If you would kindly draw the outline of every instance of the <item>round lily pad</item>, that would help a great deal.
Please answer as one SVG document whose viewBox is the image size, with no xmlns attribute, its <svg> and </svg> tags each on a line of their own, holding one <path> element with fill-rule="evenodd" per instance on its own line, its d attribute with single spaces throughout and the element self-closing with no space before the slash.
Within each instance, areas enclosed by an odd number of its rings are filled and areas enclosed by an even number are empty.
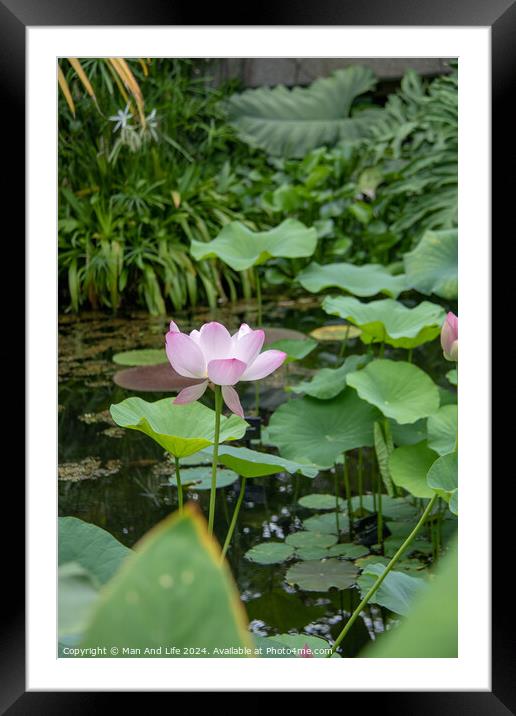
<svg viewBox="0 0 516 716">
<path fill-rule="evenodd" d="M 413 423 L 436 412 L 439 407 L 439 392 L 437 387 L 426 373 L 416 366 L 407 362 L 380 359 L 373 361 L 359 371 L 349 374 L 347 378 L 348 386 L 355 388 L 361 398 L 380 409 L 386 417 L 392 418 L 399 423 Z"/>
<path fill-rule="evenodd" d="M 181 481 L 184 488 L 197 491 L 211 490 L 211 466 L 200 466 L 181 470 Z M 234 471 L 225 469 L 217 469 L 216 482 L 217 489 L 231 485 L 238 479 L 238 475 Z M 168 482 L 173 486 L 177 487 L 175 475 L 171 475 Z"/>
<path fill-rule="evenodd" d="M 112 360 L 118 364 L 128 366 L 137 366 L 156 365 L 168 363 L 168 360 L 164 349 L 142 349 L 138 350 L 126 351 L 114 354 Z"/>
<path fill-rule="evenodd" d="M 326 534 L 332 534 L 337 535 L 337 526 L 334 512 L 329 512 L 327 513 L 313 516 L 303 521 L 303 526 L 305 530 Z M 344 514 L 339 512 L 339 532 L 345 532 L 349 531 L 349 518 Z"/>
<path fill-rule="evenodd" d="M 177 373 L 168 362 L 166 364 L 154 365 L 148 365 L 129 368 L 116 372 L 113 377 L 115 384 L 125 389 L 140 392 L 178 392 L 184 388 L 192 386 L 200 382 L 199 381 L 182 376 Z"/>
<path fill-rule="evenodd" d="M 402 487 L 415 497 L 422 498 L 428 498 L 432 497 L 434 493 L 427 483 L 427 474 L 430 468 L 439 455 L 430 449 L 426 443 L 423 442 L 416 445 L 409 445 L 396 448 L 391 454 L 389 460 L 389 465 L 391 476 L 393 481 L 398 487 Z"/>
<path fill-rule="evenodd" d="M 291 545 L 281 542 L 266 542 L 256 545 L 246 552 L 244 556 L 250 561 L 263 565 L 277 564 L 286 561 L 294 553 L 294 549 Z"/>
<path fill-rule="evenodd" d="M 328 550 L 324 548 L 318 547 L 303 547 L 305 548 L 300 548 L 296 551 L 295 555 L 298 559 L 303 560 L 316 560 L 328 557 Z"/>
<path fill-rule="evenodd" d="M 328 556 L 335 557 L 340 556 L 350 560 L 354 560 L 363 557 L 369 553 L 368 547 L 351 543 L 341 543 L 332 546 L 327 550 Z"/>
<path fill-rule="evenodd" d="M 329 325 L 320 327 L 315 329 L 310 332 L 310 335 L 319 342 L 330 341 L 340 342 L 346 340 L 353 339 L 361 335 L 361 329 L 349 323 L 347 324 Z"/>
<path fill-rule="evenodd" d="M 335 495 L 327 494 L 311 494 L 301 497 L 298 504 L 308 509 L 323 510 L 335 510 L 336 506 L 336 500 Z M 344 507 L 346 503 L 343 499 L 338 497 L 339 507 Z"/>
<path fill-rule="evenodd" d="M 333 545 L 337 542 L 337 537 L 330 534 L 324 534 L 311 531 L 299 531 L 288 535 L 285 540 L 287 544 L 295 548 L 326 548 Z"/>
<path fill-rule="evenodd" d="M 303 561 L 295 564 L 287 571 L 286 580 L 289 584 L 298 586 L 301 589 L 307 591 L 327 591 L 332 588 L 341 590 L 350 588 L 355 583 L 358 576 L 358 570 L 349 561 L 332 558 L 324 560 Z"/>
</svg>

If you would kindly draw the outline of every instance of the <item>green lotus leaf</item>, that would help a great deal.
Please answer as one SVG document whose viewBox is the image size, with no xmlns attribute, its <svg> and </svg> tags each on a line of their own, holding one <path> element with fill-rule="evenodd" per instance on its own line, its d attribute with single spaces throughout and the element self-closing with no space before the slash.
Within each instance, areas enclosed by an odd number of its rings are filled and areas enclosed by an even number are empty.
<svg viewBox="0 0 516 716">
<path fill-rule="evenodd" d="M 162 347 L 161 349 L 144 349 L 127 351 L 116 353 L 112 358 L 113 362 L 121 365 L 132 366 L 136 366 L 157 365 L 168 362 L 168 361 L 165 351 Z"/>
<path fill-rule="evenodd" d="M 332 467 L 337 457 L 348 450 L 373 444 L 373 423 L 379 416 L 378 411 L 367 402 L 360 399 L 354 390 L 347 388 L 333 399 L 323 401 L 308 397 L 289 401 L 280 406 L 271 417 L 268 428 L 268 435 L 274 445 L 277 445 L 281 455 L 291 460 L 304 461 L 324 467 Z M 350 374 L 359 375 L 367 369 Z"/>
<path fill-rule="evenodd" d="M 375 77 L 370 69 L 358 65 L 335 71 L 330 77 L 318 78 L 308 87 L 296 87 L 289 89 L 282 85 L 272 88 L 262 87 L 231 96 L 227 103 L 229 118 L 241 139 L 251 145 L 265 150 L 268 154 L 293 157 L 303 157 L 315 147 L 332 145 L 340 140 L 355 141 L 368 134 L 373 123 L 383 116 L 383 112 L 375 108 L 360 111 L 350 117 L 353 103 L 358 96 L 373 89 L 376 83 Z"/>
<path fill-rule="evenodd" d="M 247 619 L 237 590 L 226 563 L 221 563 L 219 549 L 208 533 L 205 521 L 194 506 L 186 504 L 183 515 L 174 514 L 155 526 L 136 546 L 133 553 L 111 581 L 97 605 L 80 647 L 107 646 L 107 658 L 111 657 L 110 648 L 117 647 L 119 657 L 135 656 L 122 650 L 126 647 L 141 650 L 138 656 L 153 657 L 154 653 L 146 651 L 162 647 L 161 658 L 182 657 L 184 648 L 193 649 L 196 657 L 214 657 L 214 649 L 253 648 L 253 641 L 248 631 Z M 165 645 L 176 647 L 179 653 L 165 654 Z M 221 652 L 217 656 L 228 657 L 232 654 Z"/>
<path fill-rule="evenodd" d="M 397 486 L 405 489 L 414 496 L 420 498 L 429 498 L 433 496 L 434 492 L 427 484 L 427 475 L 428 471 L 437 458 L 438 454 L 429 448 L 425 441 L 415 445 L 409 445 L 396 448 L 391 455 L 389 461 L 390 470 L 393 481 Z"/>
<path fill-rule="evenodd" d="M 97 526 L 74 517 L 58 517 L 58 565 L 73 562 L 81 566 L 101 584 L 106 583 L 116 572 L 125 558 L 132 553 L 132 550 L 122 544 L 107 531 Z"/>
<path fill-rule="evenodd" d="M 324 549 L 331 546 L 337 542 L 337 537 L 330 534 L 324 534 L 311 531 L 299 531 L 288 535 L 285 540 L 286 544 L 296 548 L 322 548 Z"/>
<path fill-rule="evenodd" d="M 226 224 L 216 238 L 212 241 L 207 243 L 194 240 L 191 243 L 191 254 L 198 261 L 203 259 L 217 257 L 236 271 L 242 271 L 265 262 L 274 257 L 293 258 L 312 256 L 317 242 L 317 231 L 313 228 L 308 228 L 297 220 L 287 219 L 278 226 L 266 231 L 254 232 L 240 222 L 234 221 Z"/>
<path fill-rule="evenodd" d="M 244 556 L 250 561 L 263 565 L 277 564 L 285 561 L 294 554 L 294 548 L 288 544 L 277 542 L 266 542 L 256 545 L 246 552 Z"/>
<path fill-rule="evenodd" d="M 328 513 L 317 515 L 310 517 L 303 521 L 303 529 L 317 533 L 337 535 L 337 523 L 335 513 Z M 339 512 L 338 516 L 339 528 L 339 532 L 349 532 L 349 520 L 346 514 Z"/>
<path fill-rule="evenodd" d="M 433 463 L 428 471 L 427 478 L 427 482 L 430 489 L 437 491 L 439 495 L 449 502 L 451 511 L 457 514 L 458 492 L 458 457 L 457 452 L 452 452 L 440 457 Z M 451 499 L 453 495 L 453 502 Z"/>
<path fill-rule="evenodd" d="M 361 330 L 357 327 L 349 323 L 335 324 L 322 326 L 315 329 L 310 332 L 310 335 L 318 341 L 323 342 L 327 341 L 330 342 L 339 342 L 358 337 L 361 333 Z"/>
<path fill-rule="evenodd" d="M 347 380 L 348 386 L 355 388 L 359 397 L 380 409 L 386 417 L 392 418 L 401 424 L 413 423 L 436 412 L 439 407 L 439 392 L 437 387 L 426 373 L 416 366 L 407 362 L 381 359 L 373 361 L 360 371 L 349 374 Z"/>
<path fill-rule="evenodd" d="M 199 466 L 181 470 L 181 480 L 183 488 L 193 491 L 202 491 L 211 489 L 211 466 Z M 216 480 L 216 488 L 219 489 L 233 484 L 238 478 L 238 474 L 232 470 L 217 469 Z M 177 482 L 174 474 L 169 477 L 168 483 L 177 489 Z"/>
<path fill-rule="evenodd" d="M 247 478 L 262 477 L 284 472 L 292 474 L 300 473 L 307 477 L 314 478 L 320 470 L 318 466 L 305 463 L 294 462 L 275 455 L 257 451 L 246 448 L 220 445 L 218 455 L 218 462 L 233 470 L 240 475 Z M 211 457 L 213 453 L 212 447 L 204 449 L 202 454 Z"/>
<path fill-rule="evenodd" d="M 294 361 L 303 359 L 313 351 L 318 346 L 317 341 L 310 338 L 307 338 L 302 340 L 297 340 L 289 339 L 279 340 L 267 345 L 267 349 L 275 349 L 285 352 L 287 356 L 285 364 L 290 363 Z"/>
<path fill-rule="evenodd" d="M 437 231 L 426 231 L 418 245 L 411 252 L 404 254 L 404 262 L 408 286 L 415 289 L 424 294 L 435 294 L 448 300 L 457 298 L 458 294 L 458 235 L 456 229 Z"/>
<path fill-rule="evenodd" d="M 370 603 L 378 604 L 385 607 L 398 614 L 406 615 L 415 599 L 428 587 L 423 579 L 409 575 L 403 572 L 393 570 L 387 575 L 379 588 L 370 600 Z M 376 580 L 385 570 L 384 564 L 368 564 L 357 581 L 363 598 Z"/>
<path fill-rule="evenodd" d="M 295 564 L 287 571 L 286 580 L 289 584 L 294 585 L 305 591 L 327 591 L 333 588 L 341 590 L 350 588 L 356 581 L 358 574 L 358 570 L 348 561 L 335 558 L 323 560 L 303 561 Z"/>
<path fill-rule="evenodd" d="M 351 355 L 344 361 L 343 365 L 336 369 L 326 368 L 319 370 L 310 381 L 304 381 L 296 385 L 289 388 L 289 390 L 298 393 L 302 393 L 321 400 L 327 400 L 336 397 L 346 386 L 348 374 L 361 368 L 368 362 L 369 357 L 364 355 Z"/>
<path fill-rule="evenodd" d="M 440 334 L 441 328 L 445 315 L 444 309 L 440 306 L 424 300 L 414 308 L 408 308 L 394 299 L 383 299 L 364 303 L 353 297 L 345 296 L 333 297 L 329 296 L 324 299 L 322 306 L 323 310 L 330 315 L 335 315 L 345 319 L 360 327 L 362 331 L 360 338 L 366 345 L 373 342 L 380 343 L 384 342 L 394 347 L 410 349 L 432 340 Z"/>
<path fill-rule="evenodd" d="M 300 548 L 296 551 L 295 556 L 299 559 L 304 561 L 321 559 L 329 556 L 327 549 L 319 547 L 303 547 L 305 548 Z"/>
<path fill-rule="evenodd" d="M 336 499 L 335 495 L 327 494 L 308 494 L 299 499 L 299 504 L 307 509 L 324 510 L 335 510 L 336 506 Z M 338 497 L 339 508 L 343 508 L 346 504 L 344 500 Z"/>
<path fill-rule="evenodd" d="M 363 557 L 369 553 L 369 549 L 365 546 L 351 543 L 340 543 L 342 544 L 337 544 L 331 547 L 327 550 L 329 556 L 334 557 L 340 556 L 350 560 L 354 560 Z"/>
<path fill-rule="evenodd" d="M 99 595 L 99 583 L 89 571 L 76 562 L 67 562 L 59 566 L 58 573 L 58 634 L 60 639 L 80 635 L 83 631 L 87 624 Z"/>
<path fill-rule="evenodd" d="M 458 373 L 457 369 L 452 369 L 446 373 L 446 377 L 451 384 L 455 386 L 457 386 L 458 382 Z"/>
<path fill-rule="evenodd" d="M 367 264 L 359 266 L 347 263 L 338 263 L 322 265 L 312 261 L 296 278 L 305 290 L 315 293 L 330 287 L 336 287 L 353 295 L 363 297 L 368 297 L 383 293 L 395 299 L 406 288 L 405 275 L 393 275 L 379 264 Z"/>
<path fill-rule="evenodd" d="M 396 520 L 413 520 L 417 515 L 417 509 L 405 498 L 401 497 L 395 498 L 384 494 L 382 497 L 382 513 L 385 519 Z M 373 495 L 363 495 L 362 500 L 362 504 L 364 509 L 370 512 L 375 512 L 375 503 Z M 360 500 L 359 496 L 352 496 L 352 509 L 355 511 L 359 509 Z"/>
<path fill-rule="evenodd" d="M 140 431 L 152 438 L 169 453 L 178 458 L 189 456 L 214 443 L 215 419 L 215 412 L 197 401 L 186 405 L 175 405 L 169 397 L 152 403 L 136 397 L 132 397 L 110 407 L 111 416 L 119 426 Z M 246 421 L 235 415 L 229 417 L 221 416 L 220 427 L 220 442 L 242 438 L 248 427 Z"/>
<path fill-rule="evenodd" d="M 405 424 L 401 425 L 394 420 L 390 419 L 388 421 L 393 441 L 396 446 L 415 444 L 424 441 L 427 437 L 427 418 L 423 418 L 413 423 Z"/>
<path fill-rule="evenodd" d="M 438 411 L 429 417 L 427 423 L 428 446 L 440 455 L 444 455 L 453 451 L 456 444 L 458 420 L 458 410 L 457 405 L 450 404 L 441 406 Z"/>
<path fill-rule="evenodd" d="M 451 493 L 449 503 L 449 508 L 452 513 L 456 515 L 458 515 L 458 488 Z"/>
</svg>

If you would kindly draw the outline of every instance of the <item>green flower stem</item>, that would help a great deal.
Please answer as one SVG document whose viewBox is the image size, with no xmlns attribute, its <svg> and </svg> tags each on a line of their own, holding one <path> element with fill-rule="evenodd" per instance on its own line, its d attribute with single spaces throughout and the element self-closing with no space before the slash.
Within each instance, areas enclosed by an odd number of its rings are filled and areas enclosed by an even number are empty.
<svg viewBox="0 0 516 716">
<path fill-rule="evenodd" d="M 261 284 L 259 272 L 258 268 L 256 268 L 255 271 L 256 295 L 257 303 L 257 326 L 259 329 L 262 325 L 262 299 Z"/>
<path fill-rule="evenodd" d="M 431 499 L 417 524 L 407 538 L 394 555 L 386 567 L 384 571 L 376 580 L 354 611 L 339 635 L 326 658 L 331 657 L 340 645 L 347 634 L 364 608 L 383 582 L 386 577 L 415 538 L 431 511 L 437 498 L 437 493 Z"/>
<path fill-rule="evenodd" d="M 246 478 L 242 476 L 239 495 L 233 514 L 226 538 L 224 544 L 221 555 L 221 561 L 225 560 L 224 559 L 230 544 L 236 525 L 241 505 L 244 497 L 246 484 Z"/>
<path fill-rule="evenodd" d="M 179 513 L 182 514 L 183 512 L 183 496 L 182 485 L 180 475 L 179 457 L 175 457 L 175 473 L 177 485 Z"/>
<path fill-rule="evenodd" d="M 214 386 L 215 400 L 215 429 L 213 450 L 211 488 L 210 495 L 209 511 L 208 530 L 211 536 L 213 533 L 215 511 L 216 489 L 216 483 L 219 441 L 220 429 L 220 421 L 222 405 L 222 399 L 221 388 L 218 384 Z"/>
<path fill-rule="evenodd" d="M 336 522 L 337 536 L 339 537 L 340 533 L 339 512 L 339 495 L 338 476 L 338 472 L 335 468 L 335 477 L 334 482 L 335 492 L 336 510 L 335 514 Z"/>
<path fill-rule="evenodd" d="M 378 543 L 381 547 L 383 553 L 384 540 L 383 533 L 383 524 L 382 501 L 382 488 L 381 479 L 378 475 L 378 487 L 377 510 L 377 537 Z"/>
<path fill-rule="evenodd" d="M 360 511 L 363 512 L 363 452 L 362 448 L 359 448 L 358 453 L 358 485 L 359 499 Z"/>
<path fill-rule="evenodd" d="M 341 344 L 339 353 L 339 357 L 344 357 L 346 353 L 348 339 L 350 327 L 349 325 L 346 330 L 345 336 Z"/>
<path fill-rule="evenodd" d="M 348 511 L 349 523 L 350 537 L 353 533 L 352 510 L 351 491 L 350 486 L 349 473 L 348 462 L 346 453 L 343 454 L 344 462 L 344 481 L 347 503 Z"/>
<path fill-rule="evenodd" d="M 411 348 L 409 349 L 408 350 L 408 354 L 407 359 L 409 363 L 412 363 L 413 355 L 413 349 Z"/>
</svg>

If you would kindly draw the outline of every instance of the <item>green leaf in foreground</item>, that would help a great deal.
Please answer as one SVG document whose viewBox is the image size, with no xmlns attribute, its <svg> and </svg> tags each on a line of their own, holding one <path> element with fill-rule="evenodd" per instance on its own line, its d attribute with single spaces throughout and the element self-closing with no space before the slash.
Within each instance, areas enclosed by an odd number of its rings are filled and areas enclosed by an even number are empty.
<svg viewBox="0 0 516 716">
<path fill-rule="evenodd" d="M 240 475 L 247 478 L 262 477 L 285 472 L 292 474 L 300 473 L 307 477 L 313 478 L 319 473 L 319 467 L 306 463 L 301 463 L 285 459 L 279 456 L 246 448 L 220 445 L 218 455 L 218 462 L 233 470 Z M 202 455 L 212 456 L 214 449 L 210 447 L 202 451 Z"/>
<path fill-rule="evenodd" d="M 140 431 L 152 438 L 162 447 L 175 457 L 187 457 L 214 443 L 215 419 L 215 412 L 197 401 L 186 405 L 175 405 L 169 397 L 152 403 L 136 397 L 131 397 L 117 404 L 111 405 L 110 410 L 113 419 L 118 426 Z M 247 422 L 234 414 L 229 417 L 221 416 L 220 427 L 220 442 L 242 438 L 248 426 Z"/>
<path fill-rule="evenodd" d="M 446 299 L 456 299 L 458 295 L 458 234 L 456 229 L 437 231 L 426 231 L 421 240 L 414 250 L 404 255 L 404 260 L 407 282 L 409 286 L 425 294 L 435 294 Z"/>
<path fill-rule="evenodd" d="M 455 447 L 457 438 L 458 416 L 458 410 L 457 405 L 449 404 L 440 407 L 438 411 L 429 417 L 427 423 L 428 445 L 440 455 L 444 455 L 453 451 Z"/>
<path fill-rule="evenodd" d="M 68 562 L 59 566 L 58 573 L 58 632 L 60 639 L 81 634 L 87 624 L 98 597 L 99 584 L 91 574 L 86 569 L 76 562 Z"/>
<path fill-rule="evenodd" d="M 336 558 L 332 558 L 324 560 L 303 561 L 295 564 L 287 571 L 286 580 L 289 584 L 294 585 L 305 591 L 327 591 L 333 587 L 340 590 L 349 588 L 355 583 L 358 575 L 358 571 L 348 560 L 340 560 Z"/>
<path fill-rule="evenodd" d="M 112 359 L 114 362 L 120 365 L 131 366 L 137 366 L 158 365 L 163 363 L 167 363 L 168 360 L 164 349 L 143 349 L 120 352 L 115 354 Z"/>
<path fill-rule="evenodd" d="M 330 400 L 323 401 L 308 397 L 290 401 L 280 406 L 271 417 L 268 428 L 268 436 L 286 458 L 293 460 L 310 462 L 323 467 L 331 467 L 339 455 L 348 450 L 373 444 L 373 424 L 379 415 L 378 411 L 367 402 L 360 399 L 355 391 L 347 388 L 341 394 Z M 364 370 L 350 375 L 360 375 Z"/>
<path fill-rule="evenodd" d="M 373 361 L 360 371 L 349 374 L 347 379 L 348 385 L 356 389 L 360 397 L 380 409 L 386 417 L 392 418 L 399 423 L 413 423 L 436 412 L 439 407 L 439 392 L 437 387 L 426 373 L 416 366 L 407 362 L 381 359 Z"/>
<path fill-rule="evenodd" d="M 283 562 L 293 555 L 294 549 L 291 545 L 280 542 L 266 542 L 256 545 L 246 552 L 244 556 L 250 561 L 263 565 L 278 564 Z"/>
<path fill-rule="evenodd" d="M 423 579 L 393 570 L 388 574 L 383 582 L 369 602 L 377 604 L 385 607 L 398 614 L 405 615 L 409 610 L 415 598 L 427 587 Z M 357 581 L 363 597 L 372 586 L 378 577 L 384 572 L 385 568 L 384 564 L 368 564 Z"/>
<path fill-rule="evenodd" d="M 432 340 L 439 335 L 445 315 L 444 309 L 439 305 L 424 301 L 413 308 L 408 308 L 399 302 L 392 299 L 377 300 L 366 303 L 360 301 L 353 297 L 344 296 L 334 297 L 327 296 L 323 301 L 322 308 L 328 314 L 338 316 L 347 320 L 361 328 L 361 340 L 367 344 L 374 342 L 379 343 L 384 342 L 394 347 L 410 349 Z"/>
<path fill-rule="evenodd" d="M 312 256 L 317 242 L 317 231 L 313 228 L 308 228 L 299 221 L 292 219 L 287 219 L 279 225 L 267 231 L 254 232 L 239 221 L 233 221 L 225 225 L 215 239 L 207 243 L 195 240 L 191 241 L 191 255 L 198 261 L 208 258 L 218 258 L 236 271 L 242 271 L 263 263 L 274 257 L 295 258 Z"/>
<path fill-rule="evenodd" d="M 361 297 L 368 297 L 383 293 L 395 299 L 406 287 L 405 275 L 393 275 L 379 264 L 367 264 L 359 266 L 347 263 L 340 263 L 321 265 L 316 262 L 311 262 L 296 278 L 307 291 L 314 293 L 330 287 L 335 287 Z"/>
<path fill-rule="evenodd" d="M 132 550 L 122 544 L 107 531 L 97 526 L 74 517 L 58 517 L 58 524 L 59 535 L 58 540 L 58 564 L 60 565 L 71 562 L 77 563 L 102 584 L 106 583 L 116 572 L 126 557 L 131 554 Z"/>
<path fill-rule="evenodd" d="M 439 455 L 429 448 L 425 442 L 414 445 L 409 445 L 396 448 L 392 453 L 389 460 L 390 471 L 393 480 L 396 485 L 405 489 L 415 497 L 422 498 L 431 498 L 434 492 L 427 483 L 427 475 L 428 471 Z"/>
<path fill-rule="evenodd" d="M 362 355 L 352 355 L 347 357 L 342 366 L 336 369 L 324 368 L 318 371 L 311 380 L 302 382 L 289 388 L 292 392 L 305 394 L 320 400 L 327 400 L 336 397 L 346 386 L 348 374 L 357 370 L 364 366 L 369 360 L 368 356 Z"/>
<path fill-rule="evenodd" d="M 82 643 L 81 647 L 106 646 L 119 648 L 119 657 L 138 656 L 182 657 L 184 648 L 200 648 L 200 653 L 195 657 L 230 656 L 226 653 L 214 653 L 214 649 L 245 647 L 253 648 L 253 642 L 247 630 L 246 615 L 226 563 L 220 564 L 220 551 L 207 532 L 205 521 L 193 506 L 186 505 L 183 516 L 176 514 L 164 520 L 149 532 L 136 546 L 134 552 L 104 591 Z M 167 646 L 172 645 L 180 650 L 180 654 L 149 653 L 144 650 Z M 140 653 L 124 653 L 123 648 L 140 649 Z"/>
</svg>

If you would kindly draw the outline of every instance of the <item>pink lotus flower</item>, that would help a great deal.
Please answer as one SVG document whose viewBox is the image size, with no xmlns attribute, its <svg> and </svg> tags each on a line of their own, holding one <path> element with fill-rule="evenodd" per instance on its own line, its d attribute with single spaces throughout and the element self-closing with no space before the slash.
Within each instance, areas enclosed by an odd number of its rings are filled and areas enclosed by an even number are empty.
<svg viewBox="0 0 516 716">
<path fill-rule="evenodd" d="M 441 331 L 441 343 L 445 359 L 449 361 L 458 362 L 458 317 L 450 311 L 447 315 Z"/>
<path fill-rule="evenodd" d="M 198 384 L 182 389 L 173 402 L 177 404 L 186 404 L 199 399 L 204 393 L 210 383 L 222 386 L 222 395 L 225 403 L 230 410 L 241 417 L 245 417 L 237 393 L 233 386 L 239 381 L 252 381 L 261 379 L 269 375 L 283 363 L 287 354 L 277 350 L 270 350 L 260 353 L 265 337 L 264 330 L 253 330 L 246 324 L 242 324 L 237 332 L 232 336 L 222 324 L 215 322 L 204 324 L 199 331 L 194 329 L 189 335 L 181 333 L 175 323 L 171 322 L 169 331 L 166 335 L 166 352 L 170 363 L 177 373 L 187 378 L 200 379 Z"/>
</svg>

